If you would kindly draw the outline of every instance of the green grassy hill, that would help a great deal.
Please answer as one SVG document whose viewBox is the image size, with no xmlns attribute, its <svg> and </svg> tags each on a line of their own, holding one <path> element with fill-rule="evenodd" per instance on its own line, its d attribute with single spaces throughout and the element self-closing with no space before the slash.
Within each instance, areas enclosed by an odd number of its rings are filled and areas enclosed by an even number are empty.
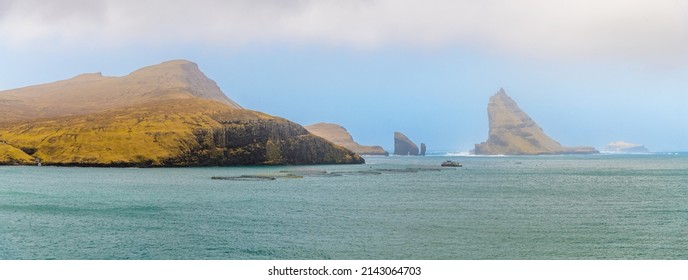
<svg viewBox="0 0 688 280">
<path fill-rule="evenodd" d="M 102 87 L 102 79 L 127 79 L 127 84 L 133 83 L 130 76 L 122 78 L 82 77 L 56 83 L 59 90 L 52 91 L 50 84 L 31 88 L 25 97 L 19 89 L 0 93 L 0 100 L 23 100 L 15 103 L 13 117 L 0 122 L 0 164 L 35 164 L 36 159 L 47 165 L 94 166 L 193 166 L 216 165 L 273 164 L 363 163 L 363 159 L 348 150 L 308 133 L 303 127 L 284 119 L 241 108 L 219 91 L 199 71 L 177 72 L 180 62 L 176 61 L 169 65 L 148 67 L 130 74 L 148 83 L 158 77 L 159 86 L 143 85 L 139 88 L 128 86 L 117 89 L 117 82 L 105 91 Z M 48 103 L 38 102 L 33 108 L 29 96 L 51 95 L 64 89 L 66 83 L 79 92 L 70 92 L 62 102 L 55 98 L 52 110 L 32 119 L 28 113 L 16 113 L 28 107 L 37 111 Z M 95 91 L 98 96 L 93 97 L 88 85 L 95 80 L 99 81 Z M 108 103 L 110 99 L 122 101 L 115 105 Z M 195 68 L 182 63 L 181 67 Z M 86 100 L 85 104 L 78 103 L 80 99 Z M 10 102 L 4 102 L 6 109 Z"/>
</svg>

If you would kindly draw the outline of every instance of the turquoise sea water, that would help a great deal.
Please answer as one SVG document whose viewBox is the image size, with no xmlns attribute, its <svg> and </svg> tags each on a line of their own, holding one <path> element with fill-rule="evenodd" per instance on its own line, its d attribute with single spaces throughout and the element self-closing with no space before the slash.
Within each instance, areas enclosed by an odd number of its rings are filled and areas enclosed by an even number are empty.
<svg viewBox="0 0 688 280">
<path fill-rule="evenodd" d="M 611 155 L 500 157 L 453 157 L 464 164 L 463 168 L 432 170 L 449 157 L 367 157 L 367 165 L 136 169 L 112 168 L 0 167 L 0 259 L 688 259 L 688 154 L 663 155 Z M 254 174 L 277 174 L 281 171 L 300 173 L 305 178 L 264 181 L 211 180 L 211 176 L 234 176 Z M 346 173 L 341 176 L 323 176 L 315 171 L 372 171 L 381 169 L 380 174 Z M 422 169 L 416 172 L 406 172 L 409 167 Z"/>
</svg>

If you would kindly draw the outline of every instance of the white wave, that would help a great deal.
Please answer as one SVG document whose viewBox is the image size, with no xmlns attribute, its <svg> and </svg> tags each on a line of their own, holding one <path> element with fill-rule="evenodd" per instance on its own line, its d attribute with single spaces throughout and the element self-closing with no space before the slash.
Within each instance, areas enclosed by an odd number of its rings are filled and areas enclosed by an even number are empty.
<svg viewBox="0 0 688 280">
<path fill-rule="evenodd" d="M 500 154 L 498 155 L 476 155 L 470 152 L 465 152 L 448 152 L 440 156 L 459 157 L 506 157 L 507 155 Z"/>
<path fill-rule="evenodd" d="M 449 153 L 445 153 L 444 156 L 469 156 L 473 155 L 469 152 L 447 152 Z"/>
</svg>

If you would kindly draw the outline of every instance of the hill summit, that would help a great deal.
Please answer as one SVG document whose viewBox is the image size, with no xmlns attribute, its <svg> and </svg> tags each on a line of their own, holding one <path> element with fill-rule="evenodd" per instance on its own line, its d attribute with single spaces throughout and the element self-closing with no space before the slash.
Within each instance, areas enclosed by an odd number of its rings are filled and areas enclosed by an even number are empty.
<svg viewBox="0 0 688 280">
<path fill-rule="evenodd" d="M 218 101 L 236 109 L 242 108 L 238 104 L 227 97 L 220 89 L 215 82 L 204 75 L 195 63 L 184 60 L 174 60 L 156 65 L 139 69 L 124 77 L 107 77 L 99 73 L 82 74 L 70 79 L 51 83 L 0 92 L 0 117 L 5 121 L 57 117 L 101 112 L 114 109 L 125 108 L 146 103 L 174 99 L 183 99 L 200 98 Z"/>
<path fill-rule="evenodd" d="M 517 104 L 512 98 L 507 95 L 504 89 L 500 89 L 496 94 L 490 97 L 487 110 L 489 121 L 489 135 L 487 141 L 475 145 L 474 153 L 480 155 L 495 155 L 499 154 L 510 155 L 566 154 L 578 153 L 582 154 L 595 153 L 599 152 L 591 147 L 566 147 L 548 136 L 544 132 Z"/>
<path fill-rule="evenodd" d="M 363 159 L 346 149 L 311 134 L 299 125 L 281 118 L 258 112 L 244 109 L 224 94 L 214 81 L 205 76 L 194 62 L 183 60 L 175 60 L 138 69 L 125 77 L 106 77 L 98 73 L 84 74 L 62 81 L 0 92 L 0 164 L 36 164 L 83 166 L 190 166 L 270 164 L 362 163 Z"/>
</svg>

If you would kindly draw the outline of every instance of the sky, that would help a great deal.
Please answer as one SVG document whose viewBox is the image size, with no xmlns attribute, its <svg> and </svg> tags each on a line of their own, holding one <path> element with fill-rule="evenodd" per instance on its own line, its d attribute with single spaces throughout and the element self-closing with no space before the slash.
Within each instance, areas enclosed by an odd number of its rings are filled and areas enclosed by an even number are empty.
<svg viewBox="0 0 688 280">
<path fill-rule="evenodd" d="M 489 97 L 502 88 L 553 138 L 565 145 L 604 147 L 607 143 L 620 140 L 644 145 L 653 151 L 688 151 L 688 2 L 675 0 L 593 1 L 523 0 L 519 1 L 361 0 L 338 1 L 330 0 L 205 0 L 183 1 L 141 0 L 72 0 L 50 1 L 28 0 L 0 0 L 0 90 L 56 81 L 89 72 L 100 72 L 108 76 L 123 76 L 139 68 L 173 59 L 191 59 L 231 98 L 244 107 L 283 117 L 304 125 L 320 122 L 335 122 L 347 128 L 357 142 L 393 150 L 393 131 L 401 131 L 416 143 L 426 142 L 429 151 L 467 151 L 487 138 L 488 126 L 486 107 Z"/>
</svg>

